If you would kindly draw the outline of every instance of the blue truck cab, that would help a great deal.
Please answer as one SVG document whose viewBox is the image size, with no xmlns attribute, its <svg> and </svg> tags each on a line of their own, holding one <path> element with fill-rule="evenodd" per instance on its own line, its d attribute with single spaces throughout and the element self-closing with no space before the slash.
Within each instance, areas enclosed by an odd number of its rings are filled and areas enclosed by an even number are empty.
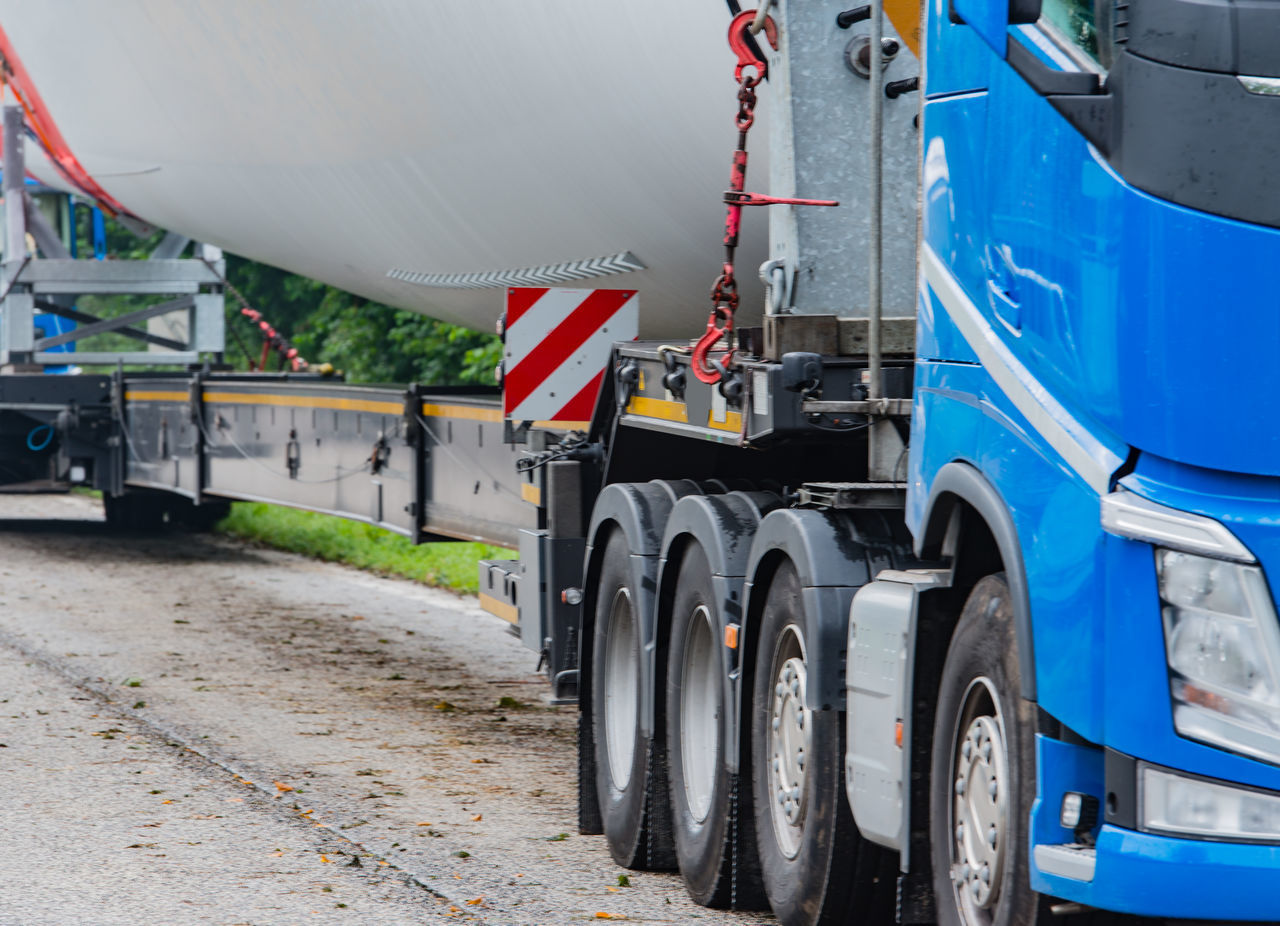
<svg viewBox="0 0 1280 926">
<path fill-rule="evenodd" d="M 1012 614 L 1021 700 L 1032 704 L 1035 783 L 1028 829 L 1004 875 L 1025 865 L 1031 889 L 1058 900 L 1105 910 L 1169 918 L 1280 921 L 1280 629 L 1273 584 L 1280 573 L 1280 430 L 1272 425 L 1280 368 L 1271 356 L 1280 342 L 1280 173 L 1280 5 L 1265 2 L 928 0 L 922 132 L 922 239 L 907 521 L 921 554 L 961 552 L 946 513 L 969 509 L 999 546 Z M 962 921 L 985 922 L 994 912 L 991 865 L 958 834 L 944 857 Z M 933 735 L 951 736 L 958 789 L 972 740 L 940 719 Z M 949 821 L 956 832 L 982 824 L 982 812 L 957 797 Z M 998 718 L 1010 747 L 1013 707 Z"/>
</svg>

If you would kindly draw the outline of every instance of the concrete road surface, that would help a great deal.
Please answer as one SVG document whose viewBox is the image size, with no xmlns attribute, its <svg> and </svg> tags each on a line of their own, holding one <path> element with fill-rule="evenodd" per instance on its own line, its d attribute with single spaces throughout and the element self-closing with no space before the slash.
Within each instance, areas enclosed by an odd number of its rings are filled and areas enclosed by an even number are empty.
<svg viewBox="0 0 1280 926">
<path fill-rule="evenodd" d="M 705 910 L 688 902 L 678 875 L 629 872 L 624 887 L 600 837 L 576 836 L 575 710 L 550 707 L 534 655 L 470 599 L 219 539 L 186 535 L 128 536 L 107 532 L 97 503 L 79 496 L 0 497 L 0 594 L 0 924 L 383 924 L 447 922 L 570 924 L 617 918 L 646 923 L 748 924 L 772 921 L 766 915 Z"/>
</svg>

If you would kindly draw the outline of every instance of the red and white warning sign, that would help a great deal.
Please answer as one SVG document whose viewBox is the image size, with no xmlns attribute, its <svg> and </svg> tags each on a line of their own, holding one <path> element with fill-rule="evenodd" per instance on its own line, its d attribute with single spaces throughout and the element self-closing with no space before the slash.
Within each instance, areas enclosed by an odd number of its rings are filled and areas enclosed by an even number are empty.
<svg viewBox="0 0 1280 926">
<path fill-rule="evenodd" d="M 546 421 L 580 425 L 590 419 L 614 342 L 633 340 L 638 333 L 638 298 L 635 290 L 531 288 L 508 288 L 507 295 L 504 358 L 504 414 L 508 419 Z"/>
</svg>

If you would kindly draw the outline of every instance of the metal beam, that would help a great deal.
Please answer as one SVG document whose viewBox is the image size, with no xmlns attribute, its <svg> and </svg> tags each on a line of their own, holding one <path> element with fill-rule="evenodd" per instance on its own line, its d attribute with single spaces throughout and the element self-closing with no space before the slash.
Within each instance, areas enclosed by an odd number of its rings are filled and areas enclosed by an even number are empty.
<svg viewBox="0 0 1280 926">
<path fill-rule="evenodd" d="M 24 190 L 22 200 L 26 213 L 27 226 L 39 249 L 47 258 L 64 259 L 72 259 L 70 252 L 63 243 L 61 238 Z"/>
<path fill-rule="evenodd" d="M 168 260 L 178 258 L 192 239 L 174 232 L 169 231 L 148 257 L 148 260 Z"/>
<path fill-rule="evenodd" d="M 35 300 L 36 309 L 86 325 L 100 322 L 105 320 L 96 316 L 50 302 L 42 300 Z M 174 350 L 185 350 L 188 346 L 182 342 L 129 328 L 119 329 L 116 333 L 132 339 Z"/>
<path fill-rule="evenodd" d="M 194 308 L 194 299 L 190 296 L 183 296 L 176 299 L 111 319 L 99 321 L 53 337 L 39 339 L 34 342 L 34 350 L 42 351 L 94 335 L 118 330 L 130 324 L 175 311 Z"/>
<path fill-rule="evenodd" d="M 65 364 L 114 366 L 118 363 L 129 365 L 179 365 L 188 366 L 200 363 L 200 355 L 195 352 L 158 353 L 154 352 L 75 352 L 71 353 L 45 352 L 33 354 L 33 362 L 40 364 Z"/>
<path fill-rule="evenodd" d="M 82 286 L 80 290 L 59 290 L 85 293 L 122 291 L 119 286 L 144 286 L 171 285 L 175 288 L 160 292 L 184 292 L 194 285 L 221 285 L 222 277 L 202 261 L 189 259 L 124 260 L 103 261 L 47 259 L 29 262 L 18 275 L 17 282 L 32 284 L 39 292 L 51 292 L 54 284 Z M 12 259 L 6 254 L 6 264 Z"/>
<path fill-rule="evenodd" d="M 17 105 L 4 106 L 3 121 L 3 191 L 6 204 L 5 215 L 5 262 L 23 259 L 27 254 L 26 237 L 26 213 L 22 206 L 25 192 L 24 141 L 24 126 L 22 109 Z"/>
</svg>

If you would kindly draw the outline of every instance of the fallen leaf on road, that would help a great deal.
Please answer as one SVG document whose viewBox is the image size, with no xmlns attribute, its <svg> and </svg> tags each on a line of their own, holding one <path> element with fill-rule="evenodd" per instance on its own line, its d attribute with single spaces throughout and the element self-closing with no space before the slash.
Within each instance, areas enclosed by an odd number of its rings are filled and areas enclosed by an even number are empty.
<svg viewBox="0 0 1280 926">
<path fill-rule="evenodd" d="M 174 803 L 174 799 L 167 799 L 160 802 L 163 804 L 170 804 Z"/>
<path fill-rule="evenodd" d="M 325 855 L 321 854 L 320 858 L 323 863 L 330 863 L 333 861 Z"/>
<path fill-rule="evenodd" d="M 483 814 L 477 814 L 471 817 L 472 822 L 481 822 Z"/>
<path fill-rule="evenodd" d="M 274 781 L 274 784 L 277 790 L 281 792 L 289 792 L 294 790 L 293 787 L 285 783 L 278 781 Z"/>
<path fill-rule="evenodd" d="M 479 897 L 472 900 L 466 901 L 467 905 L 475 906 L 483 903 L 483 897 Z"/>
<path fill-rule="evenodd" d="M 602 919 L 615 919 L 619 920 L 626 919 L 626 916 L 622 914 L 613 914 L 606 912 L 595 912 L 595 918 Z"/>
<path fill-rule="evenodd" d="M 434 705 L 435 709 L 444 712 L 451 712 L 457 709 L 449 701 L 442 700 Z"/>
<path fill-rule="evenodd" d="M 429 822 L 421 822 L 416 824 L 417 826 L 422 827 L 429 827 L 435 824 Z"/>
</svg>

